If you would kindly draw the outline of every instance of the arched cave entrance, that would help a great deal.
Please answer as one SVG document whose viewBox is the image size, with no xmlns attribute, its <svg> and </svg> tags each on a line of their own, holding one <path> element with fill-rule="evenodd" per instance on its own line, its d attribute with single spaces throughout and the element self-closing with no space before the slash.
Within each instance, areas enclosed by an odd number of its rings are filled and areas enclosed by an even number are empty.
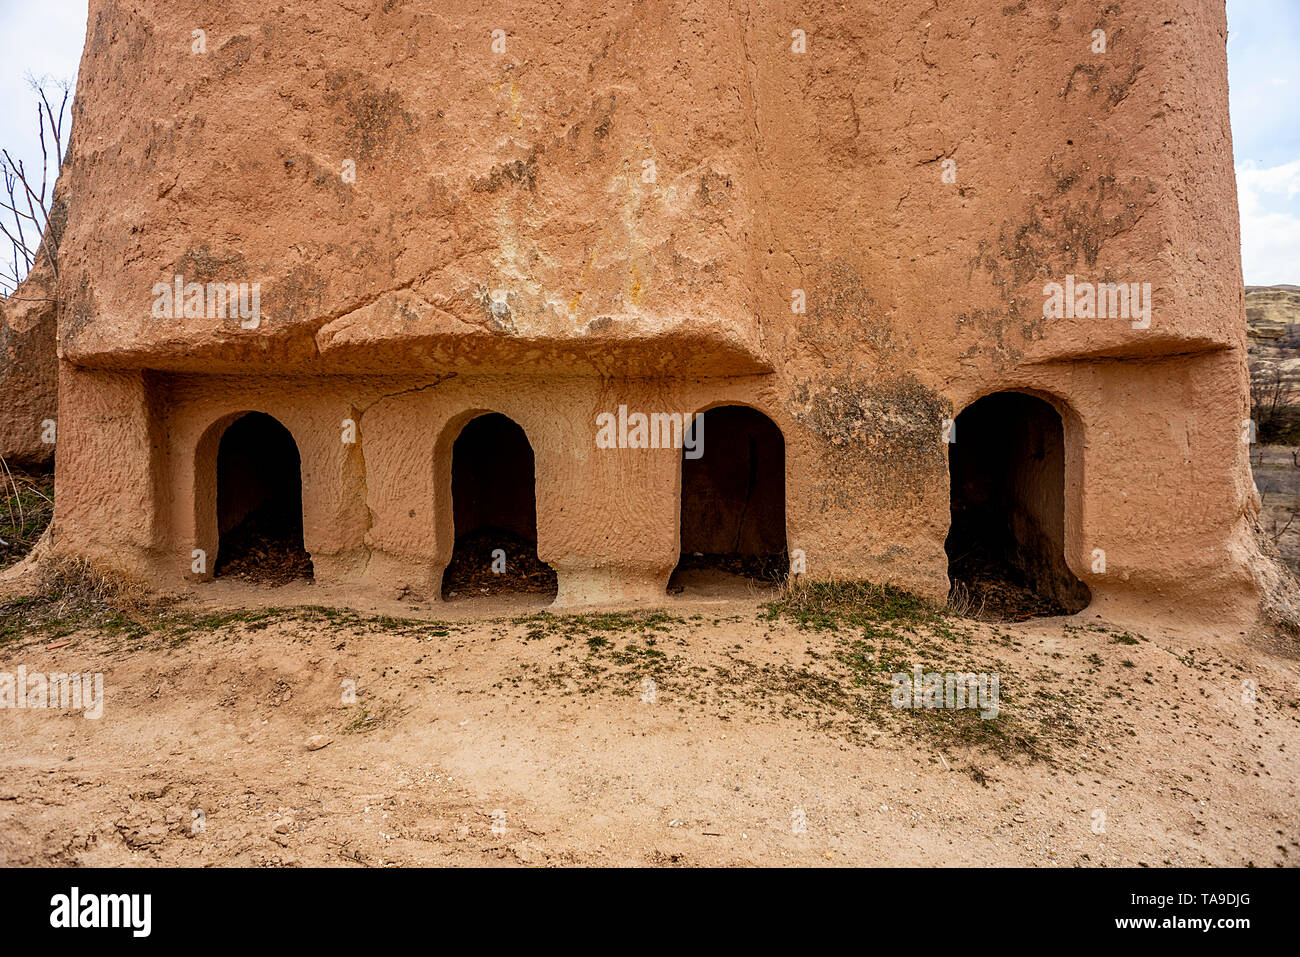
<svg viewBox="0 0 1300 957">
<path fill-rule="evenodd" d="M 283 584 L 293 580 L 313 577 L 312 562 L 304 546 L 300 452 L 290 432 L 269 414 L 246 413 L 229 425 L 221 437 L 217 457 L 217 511 L 218 551 L 213 575 L 269 584 Z"/>
<path fill-rule="evenodd" d="M 695 455 L 688 441 L 683 449 L 680 518 L 680 558 L 669 584 L 670 593 L 718 581 L 721 576 L 775 584 L 786 577 L 789 567 L 785 523 L 785 447 L 782 432 L 770 418 L 751 407 L 729 405 L 712 408 L 702 414 L 703 428 L 694 435 L 702 454 Z"/>
<path fill-rule="evenodd" d="M 946 541 L 952 604 L 992 617 L 1009 620 L 1077 613 L 1092 600 L 1088 588 L 1072 574 L 1065 561 L 1065 443 L 1061 415 L 1046 400 L 1019 392 L 1000 392 L 983 397 L 966 408 L 955 420 L 955 441 L 950 447 L 951 527 Z"/>
<path fill-rule="evenodd" d="M 503 593 L 538 593 L 553 598 L 557 592 L 556 572 L 537 557 L 537 529 L 534 455 L 524 430 L 504 414 L 486 413 L 469 421 L 457 436 L 452 449 L 452 506 L 455 538 L 452 558 L 443 576 L 442 596 L 451 599 Z"/>
</svg>

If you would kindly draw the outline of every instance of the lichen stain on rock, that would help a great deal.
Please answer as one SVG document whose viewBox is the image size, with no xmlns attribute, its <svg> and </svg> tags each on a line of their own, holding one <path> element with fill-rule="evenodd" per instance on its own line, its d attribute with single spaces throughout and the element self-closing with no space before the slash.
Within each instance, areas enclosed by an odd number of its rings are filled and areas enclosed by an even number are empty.
<svg viewBox="0 0 1300 957">
<path fill-rule="evenodd" d="M 518 159 L 492 167 L 488 175 L 475 181 L 471 187 L 474 191 L 491 193 L 509 185 L 514 185 L 532 192 L 536 191 L 536 181 L 538 168 L 536 151 L 532 151 L 526 159 Z"/>
<path fill-rule="evenodd" d="M 1078 89 L 1086 90 L 1090 97 L 1102 97 L 1108 109 L 1114 109 L 1127 97 L 1144 67 L 1135 63 L 1128 67 L 1128 72 L 1113 80 L 1106 80 L 1107 70 L 1114 77 L 1118 72 L 1114 67 L 1103 64 L 1078 64 L 1073 68 L 1061 97 L 1067 100 L 1071 93 Z M 1082 75 L 1084 81 L 1076 83 L 1076 79 Z"/>
<path fill-rule="evenodd" d="M 1153 203 L 1158 190 L 1154 180 L 1134 177 L 1121 184 L 1113 172 L 1092 173 L 1084 161 L 1060 168 L 1048 159 L 1045 169 L 1054 192 L 1040 195 L 1022 219 L 1003 221 L 995 241 L 981 239 L 977 253 L 969 263 L 970 274 L 984 273 L 996 289 L 1000 306 L 963 311 L 955 318 L 955 331 L 960 339 L 973 340 L 964 354 L 990 356 L 1000 370 L 1021 359 L 1025 343 L 1041 338 L 1046 328 L 1042 314 L 1041 283 L 1059 281 L 1078 268 L 1095 269 L 1104 243 L 1133 227 Z M 1103 271 L 1095 280 L 1112 281 L 1109 271 Z"/>
<path fill-rule="evenodd" d="M 404 137 L 415 132 L 417 128 L 414 116 L 403 108 L 401 95 L 392 89 L 376 90 L 366 83 L 361 73 L 331 73 L 326 78 L 325 104 L 339 110 L 334 123 L 345 127 L 344 142 L 350 156 L 360 162 L 368 162 L 401 145 Z"/>
<path fill-rule="evenodd" d="M 341 207 L 351 206 L 355 202 L 356 191 L 344 181 L 341 175 L 341 165 L 330 168 L 324 167 L 311 153 L 299 152 L 284 157 L 282 164 L 287 177 L 304 179 L 314 189 L 333 194 Z"/>
<path fill-rule="evenodd" d="M 484 315 L 486 327 L 491 331 L 507 334 L 515 334 L 514 314 L 508 301 L 512 293 L 507 293 L 505 297 L 494 297 L 492 289 L 485 285 L 480 285 L 470 298 L 477 305 Z"/>
<path fill-rule="evenodd" d="M 250 281 L 248 275 L 249 269 L 242 253 L 234 251 L 213 250 L 207 243 L 190 247 L 174 264 L 172 273 L 181 275 L 186 283 L 193 282 L 239 282 Z"/>
<path fill-rule="evenodd" d="M 421 313 L 417 311 L 409 300 L 402 300 L 395 308 L 394 313 L 394 317 L 405 323 L 407 323 L 417 320 L 421 317 Z"/>
<path fill-rule="evenodd" d="M 600 160 L 604 158 L 602 143 L 610 136 L 615 111 L 617 107 L 617 96 L 611 92 L 606 98 L 596 97 L 588 108 L 585 117 L 578 120 L 568 127 L 561 139 L 568 150 L 576 149 L 581 139 L 584 125 L 589 123 L 591 127 L 591 154 L 593 159 Z"/>
<path fill-rule="evenodd" d="M 116 58 L 114 73 L 120 77 L 125 70 L 138 71 L 138 64 L 146 60 L 154 33 L 152 25 L 142 18 L 124 13 L 121 6 L 113 1 L 99 6 L 92 24 L 88 26 L 86 46 L 88 52 L 98 54 L 112 42 L 124 42 L 126 56 Z"/>
<path fill-rule="evenodd" d="M 302 264 L 295 267 L 283 277 L 274 281 L 262 293 L 261 301 L 264 324 L 268 322 L 289 324 L 319 317 L 326 289 L 326 280 L 310 265 Z"/>
<path fill-rule="evenodd" d="M 67 223 L 68 213 L 68 199 L 64 193 L 58 193 L 53 198 L 47 221 L 46 233 L 41 242 L 52 252 L 55 266 L 58 262 L 58 252 Z"/>
<path fill-rule="evenodd" d="M 888 320 L 879 316 L 875 301 L 855 267 L 843 259 L 834 259 L 818 268 L 811 279 L 807 300 L 809 321 L 800 324 L 797 337 L 803 349 L 819 357 L 833 355 L 847 358 L 855 373 L 889 371 L 893 361 L 905 344 Z"/>
<path fill-rule="evenodd" d="M 88 278 L 84 274 L 77 284 L 74 292 L 67 297 L 58 326 L 58 334 L 61 350 L 65 352 L 70 350 L 82 330 L 92 323 L 96 312 L 95 296 Z"/>
<path fill-rule="evenodd" d="M 216 50 L 216 58 L 218 65 L 218 77 L 224 79 L 241 70 L 251 57 L 252 49 L 252 42 L 249 36 L 243 35 L 237 35 L 223 42 Z"/>
<path fill-rule="evenodd" d="M 463 205 L 463 201 L 447 184 L 441 176 L 429 177 L 426 195 L 418 212 L 440 220 L 449 220 L 456 215 Z"/>
<path fill-rule="evenodd" d="M 708 170 L 700 176 L 699 186 L 697 192 L 698 203 L 703 206 L 711 206 L 727 203 L 730 199 L 730 191 L 732 187 L 732 179 L 730 175 L 720 173 L 713 170 Z"/>
<path fill-rule="evenodd" d="M 838 376 L 819 381 L 799 380 L 792 387 L 788 404 L 793 417 L 822 441 L 821 494 L 824 507 L 852 508 L 864 487 L 879 502 L 893 504 L 921 499 L 926 488 L 946 480 L 946 453 L 942 438 L 943 421 L 952 416 L 952 403 L 908 374 L 877 381 Z"/>
<path fill-rule="evenodd" d="M 1107 111 L 1113 111 L 1130 94 L 1146 65 L 1137 58 L 1145 46 L 1140 37 L 1130 42 L 1127 27 L 1113 24 L 1110 18 L 1122 12 L 1119 3 L 1110 3 L 1101 8 L 1094 27 L 1103 31 L 1106 55 L 1077 63 L 1072 69 L 1059 97 L 1068 102 L 1072 94 L 1083 92 L 1091 100 L 1101 99 Z"/>
</svg>

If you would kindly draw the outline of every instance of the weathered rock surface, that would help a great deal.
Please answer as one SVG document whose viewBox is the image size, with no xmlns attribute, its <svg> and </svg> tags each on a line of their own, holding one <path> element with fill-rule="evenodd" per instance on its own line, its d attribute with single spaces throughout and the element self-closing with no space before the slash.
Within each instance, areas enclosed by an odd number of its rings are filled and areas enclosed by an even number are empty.
<svg viewBox="0 0 1300 957">
<path fill-rule="evenodd" d="M 1300 393 L 1300 286 L 1280 285 L 1265 287 L 1246 287 L 1245 294 L 1249 355 L 1252 374 L 1276 367 L 1294 392 Z"/>
<path fill-rule="evenodd" d="M 1240 317 L 1205 302 L 1238 295 L 1228 276 L 1163 252 L 1149 237 L 1187 216 L 1179 247 L 1236 256 L 1187 205 L 1222 203 L 1227 117 L 1189 96 L 1199 78 L 1214 103 L 1221 56 L 1213 1 L 1168 0 L 1149 12 L 1058 1 L 1051 10 L 969 7 L 973 16 L 868 0 L 803 12 L 762 5 L 673 4 L 656 14 L 612 3 L 559 12 L 494 4 L 405 2 L 268 18 L 262 5 L 243 0 L 203 14 L 166 0 L 137 5 L 92 2 L 71 175 L 80 202 L 69 227 L 67 285 L 72 308 L 61 332 L 66 358 L 82 364 L 215 370 L 392 371 L 395 357 L 407 369 L 544 360 L 617 375 L 637 367 L 633 353 L 670 353 L 669 374 L 705 353 L 714 374 L 783 364 L 807 373 L 829 348 L 847 363 L 911 367 L 908 351 L 923 342 L 927 366 L 939 372 L 986 353 L 997 363 L 1101 352 L 1139 354 L 1241 343 Z M 1065 275 L 1155 282 L 1163 305 L 1149 336 L 1121 321 L 1041 320 L 1042 283 Z M 151 315 L 156 282 L 259 282 L 263 322 L 254 330 L 229 317 Z M 1166 113 L 1146 106 L 1145 83 L 1170 84 L 1176 105 Z M 792 321 L 791 289 L 808 290 L 818 322 Z M 1170 140 L 1205 144 L 1203 160 L 1166 147 Z M 1107 53 L 1091 52 L 1093 29 L 1109 30 Z M 1194 196 L 1160 184 L 1205 180 Z M 807 32 L 807 53 L 792 52 L 792 30 Z"/>
<path fill-rule="evenodd" d="M 57 314 L 56 283 L 47 260 L 43 256 L 11 297 L 0 300 L 0 460 L 27 468 L 48 466 L 53 458 L 57 428 L 58 365 L 56 352 Z"/>
<path fill-rule="evenodd" d="M 457 433 L 478 412 L 500 411 L 524 428 L 535 454 L 538 555 L 558 571 L 560 602 L 659 597 L 680 550 L 681 453 L 646 449 L 597 450 L 594 421 L 614 408 L 691 411 L 725 403 L 761 409 L 782 431 L 786 543 L 806 554 L 808 574 L 886 580 L 940 597 L 946 592 L 950 494 L 944 422 L 990 391 L 1023 390 L 1050 402 L 1064 424 L 1064 559 L 1102 610 L 1200 607 L 1236 616 L 1257 596 L 1249 524 L 1256 504 L 1239 423 L 1247 414 L 1245 329 L 1227 99 L 1222 0 L 1170 0 L 1102 7 L 1080 0 L 1010 5 L 867 0 L 802 8 L 709 0 L 662 5 L 390 2 L 380 5 L 231 2 L 201 11 L 173 0 L 92 0 L 67 172 L 74 201 L 62 250 L 60 542 L 176 579 L 216 546 L 216 448 L 226 426 L 253 408 L 284 422 L 301 451 L 304 533 L 318 580 L 433 588 L 451 553 L 450 456 Z M 1150 285 L 1150 322 L 1080 310 L 1045 318 L 1045 287 L 1072 281 Z M 251 303 L 256 290 L 258 315 L 211 311 L 217 294 Z M 179 275 L 182 302 L 165 303 Z"/>
</svg>

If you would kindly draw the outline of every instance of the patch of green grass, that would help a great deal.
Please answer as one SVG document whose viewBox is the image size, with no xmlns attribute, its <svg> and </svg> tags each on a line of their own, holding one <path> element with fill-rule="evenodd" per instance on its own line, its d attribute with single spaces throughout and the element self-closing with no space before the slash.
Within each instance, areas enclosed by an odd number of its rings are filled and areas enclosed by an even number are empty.
<svg viewBox="0 0 1300 957">
<path fill-rule="evenodd" d="M 1013 673 L 1006 664 L 989 653 L 991 646 L 1019 644 L 1009 635 L 975 637 L 972 622 L 943 606 L 893 586 L 862 582 L 799 582 L 785 587 L 778 599 L 764 605 L 759 618 L 792 620 L 799 628 L 838 634 L 827 672 L 814 680 L 808 675 L 777 671 L 768 675 L 787 693 L 803 695 L 816 687 L 815 703 L 849 712 L 848 728 L 872 726 L 917 736 L 940 748 L 979 748 L 1006 758 L 1017 756 L 1050 761 L 1052 743 L 1073 744 L 1080 732 L 1073 717 L 1073 702 L 1050 694 L 1022 707 L 1020 690 L 1056 679 L 1055 675 L 1036 676 L 1031 680 Z M 926 674 L 995 674 L 999 675 L 998 716 L 982 718 L 979 708 L 896 708 L 891 701 L 896 675 L 912 675 L 918 666 Z"/>
<path fill-rule="evenodd" d="M 634 643 L 628 643 L 623 649 L 612 651 L 609 655 L 610 660 L 614 663 L 621 666 L 653 666 L 667 660 L 668 656 L 662 651 L 652 646 L 642 647 Z"/>
<path fill-rule="evenodd" d="M 108 636 L 136 638 L 148 631 L 147 618 L 155 607 L 143 583 L 104 569 L 84 560 L 61 559 L 48 562 L 40 569 L 40 578 L 34 593 L 0 600 L 0 645 L 31 636 L 58 639 L 90 626 Z"/>
<path fill-rule="evenodd" d="M 225 610 L 205 612 L 196 612 L 179 610 L 163 612 L 152 620 L 150 632 L 174 645 L 180 644 L 197 634 L 224 630 L 241 623 L 250 631 L 261 630 L 291 613 L 285 608 L 272 608 L 257 610 Z"/>
<path fill-rule="evenodd" d="M 879 585 L 862 581 L 801 581 L 785 586 L 777 599 L 762 606 L 760 617 L 768 620 L 789 619 L 806 629 L 836 631 L 842 627 L 861 628 L 878 631 L 881 625 L 900 626 L 939 625 L 945 620 L 942 606 L 891 585 Z"/>
<path fill-rule="evenodd" d="M 549 666 L 522 665 L 510 684 L 531 683 L 546 693 L 629 696 L 653 690 L 659 703 L 682 708 L 689 702 L 729 716 L 742 707 L 806 722 L 819 732 L 855 737 L 882 733 L 916 738 L 943 753 L 992 753 L 1004 758 L 1058 763 L 1057 746 L 1076 746 L 1086 735 L 1087 716 L 1075 693 L 1061 685 L 1061 675 L 1051 672 L 1017 673 L 995 654 L 998 649 L 1018 642 L 900 589 L 863 583 L 809 583 L 790 588 L 760 610 L 759 621 L 793 623 L 798 629 L 829 634 L 808 644 L 797 662 L 747 660 L 746 645 L 727 639 L 714 646 L 715 660 L 696 664 L 674 648 L 707 636 L 711 620 L 697 616 L 672 629 L 675 620 L 663 613 L 557 616 L 545 613 L 513 621 L 529 629 L 523 641 L 543 636 L 584 639 L 583 644 L 559 642 L 555 650 L 561 657 Z M 963 708 L 901 708 L 892 701 L 896 675 L 912 675 L 918 666 L 924 673 L 995 674 L 999 677 L 997 716 L 982 717 L 978 700 Z M 972 763 L 970 773 L 982 776 Z"/>
<path fill-rule="evenodd" d="M 136 643 L 147 640 L 177 646 L 201 634 L 250 634 L 284 621 L 363 633 L 385 633 L 422 640 L 447 636 L 459 628 L 445 622 L 382 616 L 365 616 L 349 609 L 320 606 L 278 607 L 255 609 L 196 609 L 183 607 L 174 600 L 151 595 L 143 583 L 83 560 L 58 558 L 44 563 L 35 593 L 0 600 L 0 645 L 20 640 L 52 640 L 83 632 L 102 637 L 123 639 Z"/>
<path fill-rule="evenodd" d="M 659 632 L 668 633 L 674 625 L 683 624 L 685 620 L 661 610 L 647 611 L 564 614 L 543 612 L 511 619 L 510 624 L 527 628 L 523 640 L 534 640 L 548 636 L 567 638 L 614 633 L 629 634 L 638 634 Z"/>
<path fill-rule="evenodd" d="M 374 730 L 379 727 L 389 718 L 398 715 L 396 708 L 389 704 L 373 705 L 358 704 L 347 710 L 343 724 L 340 728 L 340 733 L 347 734 L 363 734 Z"/>
</svg>

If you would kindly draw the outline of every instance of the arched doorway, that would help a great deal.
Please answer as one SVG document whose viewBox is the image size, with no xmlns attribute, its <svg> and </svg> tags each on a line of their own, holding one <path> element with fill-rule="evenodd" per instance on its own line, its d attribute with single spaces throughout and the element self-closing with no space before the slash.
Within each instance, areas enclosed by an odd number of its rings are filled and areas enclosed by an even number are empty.
<svg viewBox="0 0 1300 957">
<path fill-rule="evenodd" d="M 1088 605 L 1092 595 L 1065 563 L 1065 440 L 1061 416 L 1053 406 L 1037 396 L 1016 392 L 1000 392 L 983 397 L 966 408 L 955 420 L 955 441 L 949 448 L 951 523 L 946 544 L 953 601 L 992 617 L 1013 620 L 1033 617 L 1076 613 Z"/>
<path fill-rule="evenodd" d="M 765 414 L 747 406 L 727 405 L 710 409 L 702 414 L 702 430 L 697 426 L 695 440 L 702 453 L 696 455 L 689 446 L 683 449 L 680 515 L 680 557 L 668 587 L 675 593 L 727 577 L 769 583 L 784 580 L 789 570 L 785 524 L 785 445 L 781 430 Z"/>
<path fill-rule="evenodd" d="M 238 418 L 223 432 L 217 452 L 217 516 L 218 550 L 213 575 L 269 584 L 282 584 L 296 579 L 313 577 L 312 562 L 304 546 L 301 466 L 298 448 L 290 432 L 270 415 L 253 411 Z"/>
<path fill-rule="evenodd" d="M 487 413 L 471 419 L 460 431 L 452 447 L 451 475 L 454 546 L 451 560 L 443 576 L 442 595 L 446 600 L 510 592 L 545 594 L 553 598 L 557 591 L 556 572 L 538 559 L 534 453 L 523 429 L 502 413 Z"/>
</svg>

